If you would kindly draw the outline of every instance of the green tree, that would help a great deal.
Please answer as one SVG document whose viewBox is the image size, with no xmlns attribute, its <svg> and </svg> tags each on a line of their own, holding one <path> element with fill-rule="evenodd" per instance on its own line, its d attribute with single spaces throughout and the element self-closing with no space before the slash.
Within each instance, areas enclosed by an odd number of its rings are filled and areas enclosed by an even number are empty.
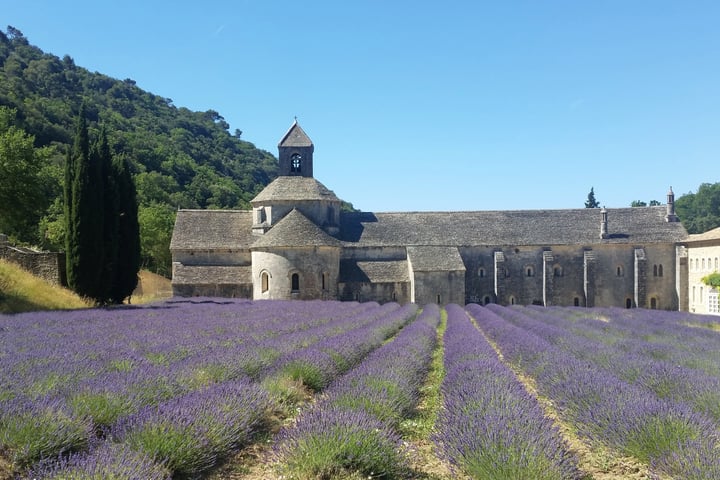
<svg viewBox="0 0 720 480">
<path fill-rule="evenodd" d="M 716 272 L 707 275 L 700 280 L 706 285 L 716 289 L 720 286 L 720 273 Z"/>
<path fill-rule="evenodd" d="M 99 171 L 99 176 L 102 187 L 102 255 L 103 261 L 100 274 L 102 288 L 100 288 L 96 297 L 99 302 L 105 303 L 112 300 L 116 288 L 114 281 L 118 267 L 119 229 L 119 191 L 112 162 L 112 158 L 105 128 L 101 128 L 97 141 L 92 152 L 93 161 L 97 164 Z"/>
<path fill-rule="evenodd" d="M 68 155 L 66 163 L 66 186 L 65 198 L 70 202 L 66 210 L 66 261 L 68 285 L 80 295 L 100 301 L 104 299 L 102 275 L 104 262 L 103 240 L 104 236 L 102 182 L 100 165 L 96 154 L 91 155 L 90 144 L 85 108 L 83 105 L 78 116 L 75 140 L 72 151 Z"/>
<path fill-rule="evenodd" d="M 688 193 L 676 199 L 675 204 L 675 211 L 688 232 L 693 234 L 707 231 L 720 226 L 720 183 L 703 183 L 699 187 L 696 193 Z"/>
<path fill-rule="evenodd" d="M 599 205 L 599 201 L 596 200 L 594 192 L 594 187 L 591 187 L 591 189 L 588 195 L 587 199 L 585 203 L 585 208 L 598 208 L 600 204 Z"/>
<path fill-rule="evenodd" d="M 165 204 L 153 203 L 149 205 L 140 206 L 138 215 L 141 235 L 142 266 L 154 272 L 167 277 L 171 276 L 171 256 L 169 248 L 175 219 L 175 210 Z"/>
<path fill-rule="evenodd" d="M 22 241 L 31 241 L 37 238 L 37 224 L 45 207 L 43 194 L 41 173 L 48 156 L 48 150 L 34 149 L 34 137 L 23 130 L 13 125 L 17 110 L 0 106 L 0 204 L 6 207 L 0 209 L 0 232 L 8 234 Z"/>
<path fill-rule="evenodd" d="M 124 156 L 116 156 L 113 160 L 112 166 L 117 187 L 118 199 L 117 220 L 118 218 L 117 257 L 114 276 L 113 291 L 111 298 L 114 303 L 121 303 L 126 298 L 130 297 L 138 282 L 138 274 L 141 264 L 141 255 L 140 232 L 136 189 L 129 168 L 128 162 Z"/>
<path fill-rule="evenodd" d="M 645 207 L 649 205 L 650 206 L 658 206 L 662 204 L 660 202 L 656 200 L 652 200 L 648 203 L 641 200 L 635 200 L 633 201 L 632 201 L 630 206 L 633 207 Z"/>
</svg>

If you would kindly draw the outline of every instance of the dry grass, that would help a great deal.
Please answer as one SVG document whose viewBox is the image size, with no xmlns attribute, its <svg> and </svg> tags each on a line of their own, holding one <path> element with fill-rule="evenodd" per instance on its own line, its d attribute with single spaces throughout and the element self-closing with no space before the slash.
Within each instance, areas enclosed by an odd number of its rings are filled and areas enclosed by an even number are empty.
<svg viewBox="0 0 720 480">
<path fill-rule="evenodd" d="M 86 301 L 68 289 L 52 284 L 31 274 L 15 264 L 4 260 L 0 260 L 0 313 L 15 313 L 27 311 L 68 309 L 87 308 L 92 304 Z"/>
<path fill-rule="evenodd" d="M 17 313 L 29 311 L 89 308 L 94 306 L 93 302 L 85 300 L 70 290 L 50 283 L 31 274 L 14 263 L 0 259 L 0 313 Z M 148 271 L 140 271 L 138 285 L 131 298 L 133 303 L 146 303 L 172 297 L 171 280 Z"/>
<path fill-rule="evenodd" d="M 132 303 L 140 304 L 170 298 L 172 295 L 172 288 L 170 279 L 146 270 L 140 270 L 138 284 L 131 298 Z"/>
</svg>

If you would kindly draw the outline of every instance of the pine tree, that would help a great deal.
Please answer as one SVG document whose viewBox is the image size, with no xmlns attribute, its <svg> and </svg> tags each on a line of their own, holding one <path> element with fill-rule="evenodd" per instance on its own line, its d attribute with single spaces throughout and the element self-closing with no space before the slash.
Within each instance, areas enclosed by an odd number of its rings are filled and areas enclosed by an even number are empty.
<svg viewBox="0 0 720 480">
<path fill-rule="evenodd" d="M 588 195 L 587 200 L 585 203 L 585 208 L 598 208 L 600 204 L 599 201 L 596 200 L 594 192 L 594 187 L 591 187 L 591 189 Z"/>
<path fill-rule="evenodd" d="M 138 218 L 138 207 L 136 195 L 136 190 L 127 161 L 123 156 L 113 158 L 112 166 L 117 187 L 118 201 L 118 211 L 117 216 L 118 220 L 117 259 L 114 275 L 112 299 L 113 303 L 120 303 L 126 298 L 130 296 L 137 285 L 141 259 L 140 232 Z"/>
</svg>

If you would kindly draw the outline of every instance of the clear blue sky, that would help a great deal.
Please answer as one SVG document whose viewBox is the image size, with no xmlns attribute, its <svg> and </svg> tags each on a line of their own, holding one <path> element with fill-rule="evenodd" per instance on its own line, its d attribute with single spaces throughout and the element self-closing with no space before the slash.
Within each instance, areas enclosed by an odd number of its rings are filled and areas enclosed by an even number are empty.
<svg viewBox="0 0 720 480">
<path fill-rule="evenodd" d="M 305 1 L 246 0 L 224 1 L 116 1 L 0 0 L 0 29 L 10 24 L 22 31 L 31 43 L 56 56 L 70 55 L 78 65 L 120 79 L 133 78 L 140 87 L 193 110 L 217 110 L 248 141 L 277 155 L 277 143 L 296 117 L 315 145 L 315 177 L 344 199 L 365 211 L 482 210 L 581 208 L 592 186 L 602 206 L 626 207 L 634 200 L 665 202 L 670 185 L 678 196 L 696 190 L 701 183 L 719 182 L 720 138 L 720 2 L 712 0 L 425 1 L 421 0 Z"/>
</svg>

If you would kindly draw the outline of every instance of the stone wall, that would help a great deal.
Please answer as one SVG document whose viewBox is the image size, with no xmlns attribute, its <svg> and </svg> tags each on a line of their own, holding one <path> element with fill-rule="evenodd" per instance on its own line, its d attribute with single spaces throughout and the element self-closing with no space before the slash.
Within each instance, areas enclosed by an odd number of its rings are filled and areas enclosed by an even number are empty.
<svg viewBox="0 0 720 480">
<path fill-rule="evenodd" d="M 571 245 L 546 247 L 532 246 L 485 247 L 464 247 L 459 250 L 466 266 L 465 285 L 465 303 L 533 304 L 566 306 L 613 306 L 625 308 L 626 306 L 675 310 L 679 309 L 679 296 L 676 278 L 675 246 L 671 244 L 636 246 L 625 244 L 610 244 L 590 247 Z"/>
<path fill-rule="evenodd" d="M 273 248 L 266 251 L 256 250 L 252 251 L 252 265 L 253 299 L 337 299 L 337 292 L 339 268 L 339 247 L 296 247 L 294 248 Z M 293 275 L 297 275 L 297 289 L 293 289 Z M 267 277 L 263 285 L 264 274 Z"/>
<path fill-rule="evenodd" d="M 14 263 L 36 276 L 56 285 L 66 286 L 65 253 L 47 252 L 40 252 L 29 249 L 9 246 L 6 239 L 0 239 L 0 257 L 6 260 Z"/>
</svg>

